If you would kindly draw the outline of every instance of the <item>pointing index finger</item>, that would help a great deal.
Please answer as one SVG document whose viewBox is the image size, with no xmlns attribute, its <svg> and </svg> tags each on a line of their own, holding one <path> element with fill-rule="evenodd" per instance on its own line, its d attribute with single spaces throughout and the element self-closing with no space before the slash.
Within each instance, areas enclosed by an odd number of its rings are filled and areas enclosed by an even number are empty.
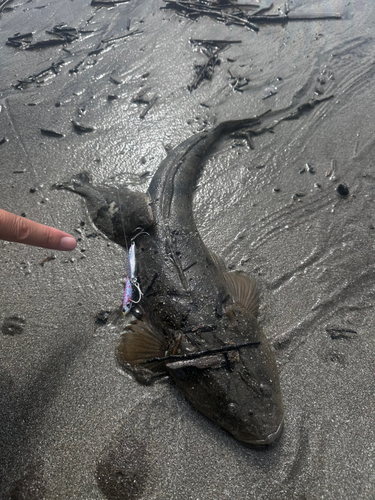
<svg viewBox="0 0 375 500">
<path fill-rule="evenodd" d="M 0 209 L 0 239 L 13 242 L 17 242 L 45 248 L 65 251 L 69 251 L 75 248 L 77 243 L 74 237 L 58 229 L 35 222 Z"/>
</svg>

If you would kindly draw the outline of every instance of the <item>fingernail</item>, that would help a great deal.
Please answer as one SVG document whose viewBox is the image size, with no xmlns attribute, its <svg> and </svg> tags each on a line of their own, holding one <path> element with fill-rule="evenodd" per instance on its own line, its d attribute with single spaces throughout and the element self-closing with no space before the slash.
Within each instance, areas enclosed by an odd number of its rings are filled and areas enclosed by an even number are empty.
<svg viewBox="0 0 375 500">
<path fill-rule="evenodd" d="M 61 238 L 60 243 L 60 248 L 64 250 L 72 250 L 76 247 L 77 243 L 74 237 L 70 236 L 65 236 Z"/>
</svg>

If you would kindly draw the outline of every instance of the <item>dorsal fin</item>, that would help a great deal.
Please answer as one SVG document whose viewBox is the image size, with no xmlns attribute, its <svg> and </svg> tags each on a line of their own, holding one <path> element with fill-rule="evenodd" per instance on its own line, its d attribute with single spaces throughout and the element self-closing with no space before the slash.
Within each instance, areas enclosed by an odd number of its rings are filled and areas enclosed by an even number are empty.
<svg viewBox="0 0 375 500">
<path fill-rule="evenodd" d="M 234 272 L 224 273 L 224 277 L 229 287 L 234 302 L 238 304 L 248 311 L 252 316 L 257 317 L 259 312 L 259 290 L 255 278 L 252 277 L 241 271 L 232 271 Z"/>
</svg>

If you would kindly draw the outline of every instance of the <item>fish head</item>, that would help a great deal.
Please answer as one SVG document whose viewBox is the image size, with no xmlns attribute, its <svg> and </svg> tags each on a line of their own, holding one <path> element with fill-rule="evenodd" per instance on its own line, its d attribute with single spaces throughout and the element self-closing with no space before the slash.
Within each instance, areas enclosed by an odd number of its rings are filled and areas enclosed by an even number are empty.
<svg viewBox="0 0 375 500">
<path fill-rule="evenodd" d="M 221 350 L 211 349 L 202 350 L 202 356 L 167 364 L 167 369 L 177 385 L 191 403 L 206 416 L 229 432 L 238 440 L 249 445 L 259 447 L 270 444 L 278 438 L 282 431 L 284 418 L 284 413 L 277 368 L 274 355 L 263 333 L 259 328 L 255 317 L 251 317 L 243 310 L 231 311 L 232 318 L 222 324 L 224 332 L 216 331 L 214 335 L 229 340 Z"/>
</svg>

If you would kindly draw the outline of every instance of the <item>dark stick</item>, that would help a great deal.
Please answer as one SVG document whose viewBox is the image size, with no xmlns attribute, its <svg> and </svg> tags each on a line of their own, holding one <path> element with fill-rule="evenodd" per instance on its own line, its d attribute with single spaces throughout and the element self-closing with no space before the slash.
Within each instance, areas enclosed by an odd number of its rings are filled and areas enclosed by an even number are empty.
<svg viewBox="0 0 375 500">
<path fill-rule="evenodd" d="M 61 133 L 48 129 L 41 128 L 40 130 L 42 134 L 48 136 L 52 137 L 61 138 L 65 136 Z"/>
<path fill-rule="evenodd" d="M 242 43 L 242 40 L 224 40 L 217 39 L 219 40 L 207 39 L 208 40 L 200 39 L 189 39 L 190 43 L 195 44 L 208 44 L 212 45 L 223 44 L 237 44 Z"/>
<path fill-rule="evenodd" d="M 92 0 L 91 3 L 92 6 L 113 6 L 117 4 L 130 2 L 129 1 L 131 0 Z"/>
<path fill-rule="evenodd" d="M 159 97 L 155 94 L 151 99 L 148 104 L 146 108 L 142 111 L 139 117 L 142 119 L 145 118 L 146 115 L 156 102 L 158 98 Z"/>
<path fill-rule="evenodd" d="M 132 35 L 137 34 L 141 34 L 142 32 L 142 31 L 135 29 L 137 30 L 132 31 L 120 36 L 104 39 L 100 42 L 102 43 L 106 43 L 115 41 L 126 38 Z"/>
<path fill-rule="evenodd" d="M 146 360 L 146 363 L 158 362 L 163 361 L 176 361 L 196 359 L 209 355 L 212 355 L 220 353 L 226 353 L 230 351 L 237 350 L 241 348 L 248 347 L 257 346 L 261 344 L 260 340 L 255 342 L 249 342 L 241 344 L 231 345 L 226 346 L 219 348 L 212 349 L 198 352 L 189 354 L 175 355 L 171 355 L 163 357 L 157 357 Z"/>
<path fill-rule="evenodd" d="M 254 23 L 277 23 L 281 24 L 292 21 L 304 21 L 325 20 L 338 20 L 342 19 L 341 15 L 326 15 L 318 16 L 320 15 L 304 16 L 292 16 L 288 15 L 275 15 L 253 16 L 247 16 L 248 20 Z"/>
</svg>

